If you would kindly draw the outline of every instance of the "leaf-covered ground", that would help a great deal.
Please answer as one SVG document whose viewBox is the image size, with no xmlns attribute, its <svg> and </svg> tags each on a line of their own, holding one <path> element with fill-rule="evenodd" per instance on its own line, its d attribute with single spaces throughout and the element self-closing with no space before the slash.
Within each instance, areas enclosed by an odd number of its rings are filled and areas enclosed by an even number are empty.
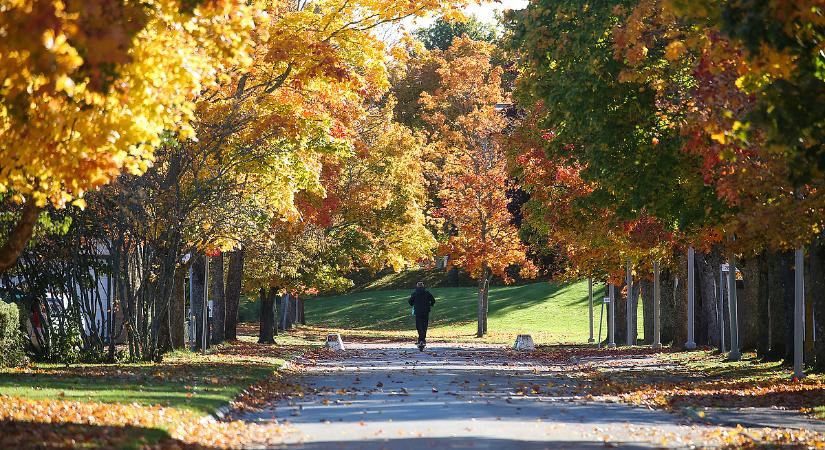
<svg viewBox="0 0 825 450">
<path fill-rule="evenodd" d="M 258 344 L 245 335 L 240 341 L 215 347 L 206 356 L 190 352 L 174 352 L 159 363 L 111 364 L 83 364 L 68 367 L 50 364 L 38 364 L 25 368 L 7 369 L 0 372 L 0 448 L 234 448 L 253 438 L 260 443 L 275 438 L 283 431 L 280 426 L 251 424 L 238 421 L 216 421 L 208 415 L 223 405 L 229 404 L 240 409 L 277 395 L 289 386 L 281 382 L 284 362 L 309 349 L 303 341 L 282 337 L 276 346 Z"/>
</svg>

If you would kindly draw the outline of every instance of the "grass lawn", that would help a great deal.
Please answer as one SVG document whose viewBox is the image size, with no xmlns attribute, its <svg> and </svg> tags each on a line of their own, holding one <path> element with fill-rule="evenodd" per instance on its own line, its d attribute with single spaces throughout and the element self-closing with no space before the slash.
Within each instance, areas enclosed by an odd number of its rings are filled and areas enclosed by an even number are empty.
<svg viewBox="0 0 825 450">
<path fill-rule="evenodd" d="M 91 436 L 89 447 L 137 447 L 162 441 L 178 444 L 209 442 L 213 439 L 229 440 L 226 424 L 206 425 L 200 419 L 233 400 L 248 387 L 268 378 L 281 368 L 285 361 L 308 347 L 296 337 L 282 337 L 277 346 L 257 344 L 253 336 L 241 336 L 241 341 L 214 346 L 207 355 L 186 351 L 178 351 L 165 355 L 162 363 L 78 364 L 70 366 L 38 363 L 22 368 L 0 370 L 0 447 L 12 446 L 16 437 L 24 443 L 31 430 L 39 428 L 56 440 L 47 444 L 57 446 L 78 436 Z"/>
<path fill-rule="evenodd" d="M 554 284 L 543 282 L 513 286 L 490 287 L 489 335 L 484 342 L 511 343 L 517 334 L 529 333 L 538 344 L 572 343 L 586 343 L 589 336 L 588 319 L 588 293 L 586 280 L 574 283 Z M 415 337 L 414 320 L 407 302 L 412 289 L 400 290 L 366 291 L 331 297 L 320 297 L 307 300 L 305 313 L 308 325 L 339 330 L 354 336 L 377 336 L 411 338 Z M 430 316 L 431 326 L 428 336 L 436 340 L 475 341 L 477 296 L 476 289 L 471 287 L 430 289 L 437 302 Z M 597 283 L 594 287 L 594 306 L 595 336 L 598 340 L 599 310 L 604 292 L 603 285 Z M 603 338 L 606 331 L 606 311 L 603 326 Z"/>
</svg>

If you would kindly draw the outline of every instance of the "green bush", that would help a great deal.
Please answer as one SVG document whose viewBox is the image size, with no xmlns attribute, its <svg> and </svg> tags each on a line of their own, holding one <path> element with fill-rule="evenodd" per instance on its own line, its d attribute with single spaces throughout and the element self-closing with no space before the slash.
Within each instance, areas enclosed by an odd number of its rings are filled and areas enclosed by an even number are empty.
<svg viewBox="0 0 825 450">
<path fill-rule="evenodd" d="M 20 316 L 17 305 L 0 301 L 0 367 L 12 367 L 26 364 L 27 360 L 23 346 L 23 338 L 19 330 Z"/>
</svg>

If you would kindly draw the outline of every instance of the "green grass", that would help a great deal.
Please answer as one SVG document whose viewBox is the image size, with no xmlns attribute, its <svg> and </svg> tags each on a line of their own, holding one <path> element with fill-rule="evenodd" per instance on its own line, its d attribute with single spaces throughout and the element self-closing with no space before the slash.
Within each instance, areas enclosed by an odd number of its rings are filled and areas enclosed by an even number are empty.
<svg viewBox="0 0 825 450">
<path fill-rule="evenodd" d="M 538 344 L 573 343 L 586 343 L 589 335 L 587 281 L 573 283 L 555 284 L 544 282 L 513 286 L 491 287 L 488 326 L 490 342 L 510 342 L 516 334 L 529 333 Z M 367 291 L 336 296 L 309 299 L 306 303 L 307 325 L 348 330 L 354 334 L 412 337 L 414 333 L 414 320 L 407 302 L 412 290 Z M 430 334 L 434 339 L 475 340 L 477 295 L 475 287 L 431 288 L 437 302 L 431 314 Z M 604 292 L 602 285 L 597 283 L 594 287 L 594 310 L 595 334 L 598 339 L 599 308 Z M 606 334 L 606 322 L 603 329 Z"/>
<path fill-rule="evenodd" d="M 220 354 L 231 346 L 217 347 L 216 352 L 205 356 L 187 351 L 178 351 L 167 356 L 162 363 L 86 364 L 73 365 L 68 368 L 64 365 L 39 363 L 23 370 L 0 370 L 0 394 L 38 400 L 56 399 L 92 402 L 157 405 L 185 410 L 200 415 L 208 414 L 228 402 L 248 386 L 273 373 L 284 361 L 278 358 Z"/>
</svg>

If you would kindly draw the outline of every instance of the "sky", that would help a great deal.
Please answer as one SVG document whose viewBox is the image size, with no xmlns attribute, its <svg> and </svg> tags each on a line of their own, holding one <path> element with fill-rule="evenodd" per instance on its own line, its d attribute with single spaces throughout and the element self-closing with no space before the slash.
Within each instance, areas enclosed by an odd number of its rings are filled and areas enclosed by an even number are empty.
<svg viewBox="0 0 825 450">
<path fill-rule="evenodd" d="M 488 22 L 493 22 L 495 17 L 495 12 L 510 9 L 522 9 L 526 7 L 529 1 L 525 0 L 501 0 L 501 3 L 486 3 L 482 5 L 474 5 L 467 8 L 465 10 L 467 14 L 471 14 L 477 16 L 480 20 Z"/>
<path fill-rule="evenodd" d="M 482 21 L 492 23 L 495 21 L 495 13 L 509 9 L 524 9 L 527 5 L 529 0 L 501 0 L 498 2 L 486 2 L 481 5 L 473 5 L 465 8 L 466 15 L 473 15 Z M 424 19 L 418 19 L 413 22 L 405 24 L 406 28 L 411 29 L 422 27 L 426 27 L 430 25 L 434 22 L 434 18 L 426 18 Z"/>
</svg>

